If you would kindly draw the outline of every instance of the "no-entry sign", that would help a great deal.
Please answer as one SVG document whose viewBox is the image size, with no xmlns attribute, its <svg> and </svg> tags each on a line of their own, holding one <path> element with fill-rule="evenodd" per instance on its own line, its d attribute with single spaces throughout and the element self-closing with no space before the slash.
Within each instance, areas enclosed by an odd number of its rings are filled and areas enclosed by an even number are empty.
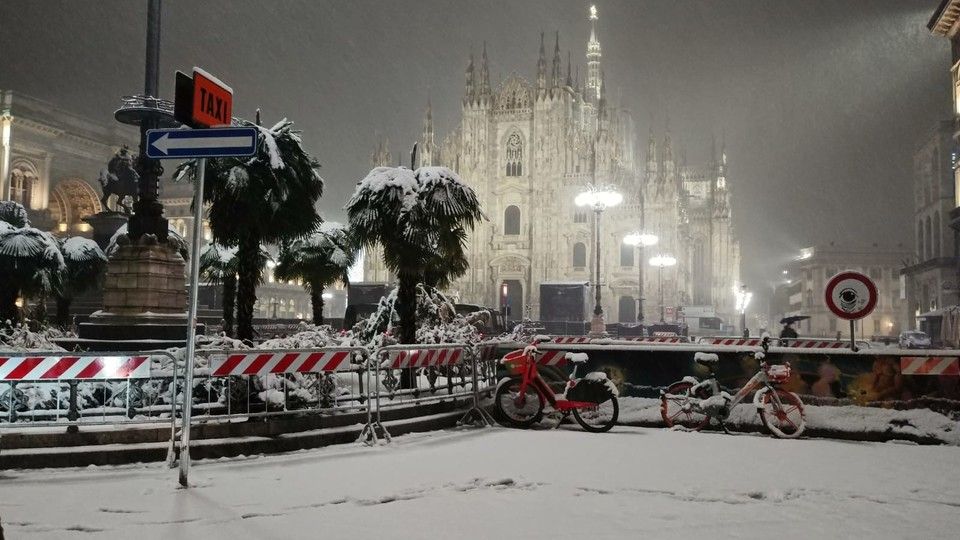
<svg viewBox="0 0 960 540">
<path fill-rule="evenodd" d="M 876 286 L 870 278 L 862 273 L 850 271 L 844 271 L 834 276 L 829 280 L 825 290 L 825 301 L 827 306 L 837 317 L 847 320 L 857 320 L 865 317 L 871 313 L 877 305 L 878 291 Z"/>
</svg>

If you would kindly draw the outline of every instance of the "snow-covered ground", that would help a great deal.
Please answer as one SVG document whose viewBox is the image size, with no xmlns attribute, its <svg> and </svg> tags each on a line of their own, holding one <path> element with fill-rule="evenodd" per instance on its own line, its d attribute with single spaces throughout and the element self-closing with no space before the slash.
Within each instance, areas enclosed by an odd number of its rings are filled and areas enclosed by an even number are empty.
<svg viewBox="0 0 960 540">
<path fill-rule="evenodd" d="M 466 538 L 749 538 L 955 538 L 960 525 L 960 447 L 888 443 L 853 443 L 819 439 L 783 441 L 764 436 L 696 433 L 619 426 L 607 434 L 589 434 L 576 429 L 518 431 L 500 428 L 444 431 L 396 438 L 391 446 L 372 448 L 348 445 L 284 455 L 194 464 L 191 489 L 177 489 L 176 472 L 158 465 L 74 470 L 10 471 L 0 473 L 0 512 L 7 539 L 36 538 L 207 538 L 439 538 L 459 540 Z"/>
</svg>

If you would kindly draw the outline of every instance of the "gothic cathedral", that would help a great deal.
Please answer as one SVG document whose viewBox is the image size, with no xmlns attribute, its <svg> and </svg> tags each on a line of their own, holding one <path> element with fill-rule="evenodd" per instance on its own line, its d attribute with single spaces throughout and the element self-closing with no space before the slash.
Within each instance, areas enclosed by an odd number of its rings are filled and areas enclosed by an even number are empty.
<svg viewBox="0 0 960 540">
<path fill-rule="evenodd" d="M 549 66 L 542 34 L 534 84 L 516 75 L 508 76 L 495 90 L 490 83 L 490 65 L 485 44 L 478 69 L 471 54 L 467 68 L 460 127 L 437 143 L 429 103 L 419 146 L 419 165 L 444 165 L 456 171 L 476 192 L 489 219 L 474 229 L 467 246 L 471 267 L 451 291 L 463 302 L 498 308 L 508 301 L 512 320 L 524 316 L 540 320 L 540 284 L 594 282 L 594 212 L 574 205 L 574 198 L 589 184 L 611 186 L 623 195 L 623 203 L 602 213 L 600 227 L 602 299 L 607 322 L 636 322 L 639 264 L 646 264 L 643 273 L 644 321 L 652 322 L 660 319 L 660 274 L 646 262 L 653 255 L 670 254 L 678 264 L 661 270 L 666 319 L 674 321 L 683 306 L 708 306 L 727 322 L 734 321 L 734 287 L 739 279 L 740 256 L 731 221 L 730 188 L 726 176 L 726 153 L 713 151 L 712 163 L 700 167 L 686 165 L 682 151 L 676 159 L 669 131 L 660 142 L 650 133 L 644 163 L 635 155 L 638 144 L 630 112 L 608 102 L 595 9 L 590 10 L 591 31 L 586 52 L 586 70 L 582 79 L 579 67 L 572 74 L 569 52 L 564 73 L 558 35 Z M 638 260 L 638 249 L 623 242 L 625 236 L 641 228 L 660 237 L 657 245 L 645 248 L 643 261 Z M 370 252 L 365 259 L 365 278 L 369 281 L 391 281 L 378 253 Z M 372 154 L 374 166 L 392 165 L 389 153 L 382 145 Z"/>
</svg>

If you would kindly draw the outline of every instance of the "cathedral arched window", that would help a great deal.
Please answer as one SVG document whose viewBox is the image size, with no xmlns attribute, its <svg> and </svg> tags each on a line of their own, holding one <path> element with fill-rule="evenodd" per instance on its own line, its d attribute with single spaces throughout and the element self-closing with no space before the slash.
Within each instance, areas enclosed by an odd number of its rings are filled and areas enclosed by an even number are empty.
<svg viewBox="0 0 960 540">
<path fill-rule="evenodd" d="M 634 259 L 635 249 L 633 245 L 628 244 L 621 242 L 620 245 L 620 267 L 634 267 Z"/>
<path fill-rule="evenodd" d="M 934 214 L 933 227 L 933 250 L 932 257 L 940 257 L 941 253 L 941 249 L 940 245 L 941 239 L 941 223 L 939 211 Z"/>
<path fill-rule="evenodd" d="M 21 161 L 14 164 L 10 176 L 10 199 L 19 203 L 28 209 L 31 207 L 32 195 L 35 186 L 39 180 L 36 168 L 28 162 Z"/>
<path fill-rule="evenodd" d="M 573 247 L 573 267 L 576 269 L 581 269 L 586 267 L 586 248 L 585 244 L 581 242 L 576 242 Z"/>
<path fill-rule="evenodd" d="M 511 205 L 506 208 L 504 212 L 504 235 L 520 235 L 520 210 L 516 205 Z"/>
<path fill-rule="evenodd" d="M 578 210 L 574 214 L 574 223 L 587 223 L 587 212 Z"/>
<path fill-rule="evenodd" d="M 917 224 L 917 252 L 918 256 L 922 259 L 924 258 L 924 227 L 922 217 Z"/>
<path fill-rule="evenodd" d="M 925 242 L 926 240 L 925 253 L 925 259 L 930 259 L 933 255 L 933 245 L 932 222 L 929 216 L 926 219 L 926 235 Z"/>
<path fill-rule="evenodd" d="M 520 134 L 515 132 L 508 138 L 506 146 L 506 176 L 513 177 L 522 176 L 523 144 Z"/>
</svg>

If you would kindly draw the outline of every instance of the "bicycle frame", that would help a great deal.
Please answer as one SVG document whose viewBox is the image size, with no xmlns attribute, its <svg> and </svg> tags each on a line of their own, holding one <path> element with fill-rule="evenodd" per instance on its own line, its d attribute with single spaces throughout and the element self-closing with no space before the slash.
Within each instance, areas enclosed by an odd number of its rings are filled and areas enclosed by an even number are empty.
<svg viewBox="0 0 960 540">
<path fill-rule="evenodd" d="M 572 401 L 559 398 L 539 374 L 536 361 L 531 354 L 525 354 L 523 370 L 521 374 L 521 383 L 516 403 L 521 407 L 525 404 L 527 389 L 531 387 L 548 403 L 555 409 L 565 413 L 574 409 L 586 409 L 598 407 L 596 403 L 588 402 Z M 573 373 L 565 384 L 567 390 L 576 384 L 576 366 Z"/>
<path fill-rule="evenodd" d="M 753 402 L 757 408 L 762 408 L 762 396 L 774 389 L 766 372 L 767 366 L 764 362 L 758 371 L 730 400 L 727 406 L 731 409 L 741 402 L 752 392 L 756 391 Z M 712 396 L 720 395 L 722 391 L 715 376 L 711 372 L 711 376 L 703 381 L 699 381 L 690 388 L 689 397 L 693 406 L 701 412 L 704 412 L 700 407 L 701 399 L 694 397 L 700 388 L 707 388 Z M 782 406 L 777 393 L 773 392 L 774 399 L 778 406 Z"/>
</svg>

